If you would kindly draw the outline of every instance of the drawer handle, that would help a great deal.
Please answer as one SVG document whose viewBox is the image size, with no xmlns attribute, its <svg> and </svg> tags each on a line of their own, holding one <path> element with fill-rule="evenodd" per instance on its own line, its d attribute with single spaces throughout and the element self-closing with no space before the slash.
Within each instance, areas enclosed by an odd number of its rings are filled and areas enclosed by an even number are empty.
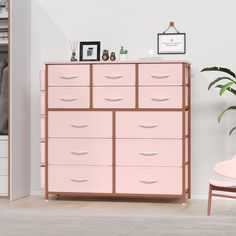
<svg viewBox="0 0 236 236">
<path fill-rule="evenodd" d="M 151 181 L 147 181 L 141 180 L 138 182 L 145 184 L 154 184 L 160 182 L 155 180 Z"/>
<path fill-rule="evenodd" d="M 151 98 L 152 101 L 161 102 L 169 101 L 171 99 L 169 98 Z"/>
<path fill-rule="evenodd" d="M 160 76 L 156 75 L 152 75 L 151 77 L 155 79 L 166 79 L 170 77 L 169 75 L 158 75 Z"/>
<path fill-rule="evenodd" d="M 105 100 L 111 102 L 115 102 L 122 101 L 124 99 L 120 98 L 105 98 Z"/>
<path fill-rule="evenodd" d="M 60 76 L 61 79 L 68 80 L 72 80 L 78 78 L 77 76 Z"/>
<path fill-rule="evenodd" d="M 89 153 L 87 152 L 71 152 L 72 155 L 80 156 L 87 155 Z"/>
<path fill-rule="evenodd" d="M 157 156 L 159 154 L 157 153 L 139 153 L 140 155 L 148 157 Z"/>
<path fill-rule="evenodd" d="M 72 123 L 71 127 L 76 128 L 85 128 L 89 126 L 87 124 L 81 125 L 73 125 Z"/>
<path fill-rule="evenodd" d="M 124 77 L 120 75 L 118 76 L 105 76 L 105 78 L 112 79 L 119 79 Z"/>
<path fill-rule="evenodd" d="M 153 128 L 157 128 L 159 126 L 157 125 L 140 125 L 141 128 L 152 129 Z"/>
<path fill-rule="evenodd" d="M 87 179 L 81 180 L 71 179 L 72 182 L 81 183 L 88 182 L 88 180 Z"/>
<path fill-rule="evenodd" d="M 70 99 L 60 98 L 60 100 L 66 102 L 71 102 L 79 100 L 77 99 Z"/>
</svg>

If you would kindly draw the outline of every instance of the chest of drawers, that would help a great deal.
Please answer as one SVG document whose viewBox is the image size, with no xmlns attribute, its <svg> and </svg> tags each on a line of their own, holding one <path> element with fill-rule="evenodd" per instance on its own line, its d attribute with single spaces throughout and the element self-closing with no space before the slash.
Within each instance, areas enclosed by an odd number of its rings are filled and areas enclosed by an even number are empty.
<svg viewBox="0 0 236 236">
<path fill-rule="evenodd" d="M 191 197 L 191 154 L 191 131 L 190 127 L 191 119 L 191 96 L 190 65 L 183 61 L 175 61 L 145 62 L 136 61 L 124 63 L 117 62 L 107 63 L 100 62 L 86 63 L 46 63 L 45 76 L 41 82 L 41 160 L 42 186 L 45 190 L 46 200 L 51 194 L 68 195 L 104 196 L 155 197 L 170 197 L 179 198 L 182 202 Z"/>
</svg>

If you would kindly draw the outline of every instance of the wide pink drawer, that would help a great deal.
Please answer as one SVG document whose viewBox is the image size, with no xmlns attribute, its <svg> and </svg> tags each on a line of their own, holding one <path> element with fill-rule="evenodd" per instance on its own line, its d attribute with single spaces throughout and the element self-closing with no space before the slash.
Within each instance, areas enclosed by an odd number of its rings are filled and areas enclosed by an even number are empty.
<svg viewBox="0 0 236 236">
<path fill-rule="evenodd" d="M 41 139 L 45 139 L 45 118 L 46 117 L 42 116 L 40 118 L 40 137 Z"/>
<path fill-rule="evenodd" d="M 95 87 L 93 91 L 94 91 L 94 94 L 93 99 L 94 97 L 93 104 L 94 108 L 134 108 L 135 106 L 135 88 L 133 87 L 111 87 L 107 88 L 101 87 Z"/>
<path fill-rule="evenodd" d="M 41 163 L 44 164 L 45 164 L 45 141 L 41 141 L 40 144 L 40 149 Z"/>
<path fill-rule="evenodd" d="M 182 64 L 140 64 L 139 67 L 139 85 L 182 85 L 183 78 L 182 73 Z"/>
<path fill-rule="evenodd" d="M 89 112 L 70 111 L 66 112 L 48 112 L 49 125 L 48 127 L 49 137 L 69 137 L 74 138 L 72 137 L 83 138 L 112 138 L 112 112 Z"/>
<path fill-rule="evenodd" d="M 43 165 L 41 166 L 40 167 L 40 182 L 41 188 L 45 188 L 45 166 Z"/>
<path fill-rule="evenodd" d="M 133 64 L 125 64 L 119 65 L 115 64 L 117 65 L 94 65 L 93 68 L 93 85 L 96 86 L 128 86 L 135 85 L 135 65 Z"/>
<path fill-rule="evenodd" d="M 153 139 L 116 139 L 116 165 L 125 166 L 182 166 L 182 142 L 181 140 Z"/>
<path fill-rule="evenodd" d="M 41 115 L 45 115 L 45 110 L 46 112 L 45 105 L 45 92 L 41 92 L 40 99 L 40 113 Z"/>
<path fill-rule="evenodd" d="M 178 195 L 182 194 L 182 168 L 178 167 L 116 167 L 116 193 L 137 194 L 147 194 Z"/>
<path fill-rule="evenodd" d="M 48 106 L 50 108 L 89 108 L 90 99 L 89 96 L 89 88 L 87 87 L 49 87 L 48 90 L 49 91 Z"/>
<path fill-rule="evenodd" d="M 89 86 L 90 82 L 90 69 L 89 65 L 49 65 L 48 68 L 48 86 Z"/>
<path fill-rule="evenodd" d="M 48 187 L 50 192 L 68 192 L 73 193 L 71 192 L 81 193 L 79 192 L 88 193 L 112 193 L 112 167 L 94 166 L 70 166 L 54 165 L 50 165 L 48 175 L 49 186 Z"/>
<path fill-rule="evenodd" d="M 176 87 L 178 86 L 173 87 L 169 86 L 170 87 L 139 87 L 139 107 L 142 108 L 182 108 L 182 87 L 180 86 Z"/>
<path fill-rule="evenodd" d="M 117 123 L 116 132 L 116 137 L 119 138 L 182 138 L 182 112 L 152 112 L 146 111 L 144 112 L 117 112 L 116 119 Z"/>
<path fill-rule="evenodd" d="M 112 139 L 65 139 L 49 138 L 49 145 L 48 150 L 49 154 L 49 158 L 48 160 L 49 164 L 54 164 L 75 165 L 108 165 L 106 166 L 112 165 Z"/>
</svg>

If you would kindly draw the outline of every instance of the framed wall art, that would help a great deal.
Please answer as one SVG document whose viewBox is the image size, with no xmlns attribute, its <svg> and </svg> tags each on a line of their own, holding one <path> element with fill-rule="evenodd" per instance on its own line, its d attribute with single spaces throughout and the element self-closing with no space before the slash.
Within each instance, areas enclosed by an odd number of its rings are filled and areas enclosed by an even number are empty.
<svg viewBox="0 0 236 236">
<path fill-rule="evenodd" d="M 80 42 L 80 61 L 100 61 L 100 54 L 101 46 L 101 42 L 97 41 L 91 41 L 87 42 Z"/>
</svg>

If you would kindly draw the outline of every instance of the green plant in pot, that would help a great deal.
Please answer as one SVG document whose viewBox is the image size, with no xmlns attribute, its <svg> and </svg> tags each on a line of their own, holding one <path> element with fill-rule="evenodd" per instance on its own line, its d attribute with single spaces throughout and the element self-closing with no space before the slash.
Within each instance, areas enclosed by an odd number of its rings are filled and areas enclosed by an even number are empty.
<svg viewBox="0 0 236 236">
<path fill-rule="evenodd" d="M 209 84 L 208 89 L 209 90 L 213 87 L 219 89 L 219 93 L 221 97 L 225 92 L 229 92 L 230 93 L 234 96 L 236 96 L 236 76 L 234 72 L 227 68 L 219 67 L 208 67 L 201 70 L 203 71 L 200 72 L 223 72 L 225 75 L 219 77 L 215 79 Z M 236 110 L 236 105 L 232 105 L 221 112 L 221 113 L 218 117 L 218 122 L 220 122 L 224 114 L 228 111 L 232 110 Z M 236 132 L 236 126 L 230 130 L 229 135 L 231 135 L 235 130 Z"/>
</svg>

